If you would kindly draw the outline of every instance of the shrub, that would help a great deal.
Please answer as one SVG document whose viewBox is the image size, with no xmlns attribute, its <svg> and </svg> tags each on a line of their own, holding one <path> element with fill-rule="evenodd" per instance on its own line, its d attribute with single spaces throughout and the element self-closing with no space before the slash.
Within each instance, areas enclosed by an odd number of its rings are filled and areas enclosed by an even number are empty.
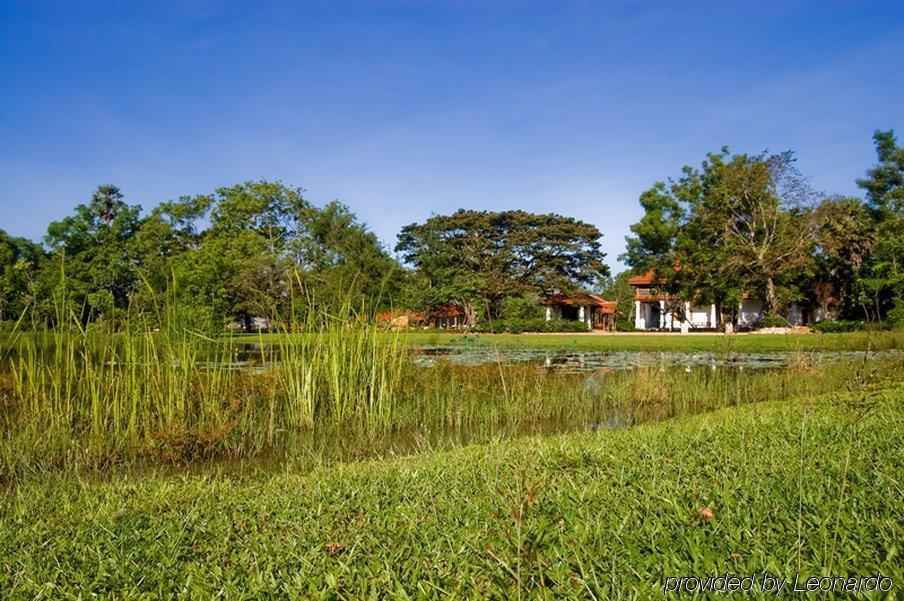
<svg viewBox="0 0 904 601">
<path fill-rule="evenodd" d="M 477 331 L 488 333 L 503 333 L 518 334 L 528 332 L 587 332 L 587 325 L 580 321 L 558 320 L 546 321 L 543 317 L 527 319 L 502 319 L 482 322 L 477 325 Z"/>
<path fill-rule="evenodd" d="M 502 301 L 501 306 L 501 313 L 504 320 L 535 320 L 544 317 L 542 307 L 538 304 L 538 300 L 535 295 L 523 295 L 525 296 L 509 297 Z"/>
<path fill-rule="evenodd" d="M 838 333 L 869 330 L 883 330 L 888 329 L 888 325 L 884 322 L 870 322 L 863 320 L 836 320 L 832 321 L 823 321 L 810 324 L 811 328 L 817 331 L 825 333 Z"/>
<path fill-rule="evenodd" d="M 790 323 L 784 318 L 778 315 L 769 314 L 764 317 L 758 327 L 768 328 L 777 327 L 790 327 Z"/>
<path fill-rule="evenodd" d="M 620 319 L 616 321 L 615 327 L 616 331 L 621 332 L 632 332 L 636 329 L 634 325 L 631 321 L 624 319 Z"/>
</svg>

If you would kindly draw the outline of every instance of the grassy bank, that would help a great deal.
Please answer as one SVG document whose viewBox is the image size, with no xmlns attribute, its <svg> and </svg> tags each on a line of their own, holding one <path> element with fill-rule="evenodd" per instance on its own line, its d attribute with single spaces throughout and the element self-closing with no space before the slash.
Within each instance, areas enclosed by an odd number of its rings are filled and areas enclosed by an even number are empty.
<svg viewBox="0 0 904 601">
<path fill-rule="evenodd" d="M 413 345 L 435 345 L 473 343 L 494 344 L 502 347 L 517 346 L 557 349 L 570 348 L 586 350 L 613 351 L 735 352 L 818 351 L 873 350 L 895 349 L 904 347 L 904 332 L 869 332 L 794 334 L 778 335 L 743 334 L 730 336 L 703 334 L 682 335 L 678 333 L 572 334 L 485 334 L 466 336 L 456 333 L 420 332 L 412 331 L 405 335 L 406 342 Z"/>
<path fill-rule="evenodd" d="M 391 460 L 352 463 L 307 471 L 288 470 L 278 474 L 242 473 L 234 466 L 225 474 L 80 482 L 63 474 L 23 483 L 5 496 L 0 513 L 0 589 L 10 598 L 56 598 L 97 594 L 128 598 L 144 596 L 312 597 L 317 598 L 412 597 L 646 598 L 660 596 L 664 576 L 733 573 L 890 575 L 899 594 L 904 580 L 901 558 L 904 386 L 887 381 L 863 388 L 862 379 L 852 378 L 849 392 L 732 408 L 624 430 L 527 439 Z"/>
</svg>

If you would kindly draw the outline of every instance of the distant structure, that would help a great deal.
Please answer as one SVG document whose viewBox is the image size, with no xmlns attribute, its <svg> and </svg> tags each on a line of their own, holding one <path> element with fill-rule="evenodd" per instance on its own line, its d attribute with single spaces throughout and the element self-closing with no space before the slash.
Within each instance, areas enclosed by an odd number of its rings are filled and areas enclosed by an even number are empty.
<svg viewBox="0 0 904 601">
<path fill-rule="evenodd" d="M 716 304 L 696 305 L 682 299 L 677 299 L 657 289 L 657 278 L 652 270 L 643 274 L 630 277 L 629 282 L 634 289 L 635 317 L 634 326 L 636 330 L 682 330 L 682 323 L 689 329 L 718 329 L 730 323 L 733 330 L 748 330 L 756 328 L 761 324 L 764 316 L 764 303 L 748 293 L 744 293 L 741 301 L 736 308 L 722 307 L 720 312 Z M 806 309 L 796 302 L 788 308 L 787 320 L 791 326 L 801 326 L 812 320 L 819 321 L 832 317 L 819 312 L 812 316 Z"/>
<path fill-rule="evenodd" d="M 634 288 L 635 316 L 635 330 L 665 330 L 680 329 L 682 321 L 687 321 L 689 326 L 693 328 L 707 328 L 714 329 L 718 327 L 716 304 L 693 306 L 689 302 L 679 301 L 679 307 L 675 307 L 676 302 L 667 295 L 658 291 L 654 285 L 656 279 L 653 270 L 641 275 L 634 276 L 629 279 L 630 285 Z"/>
<path fill-rule="evenodd" d="M 555 320 L 578 321 L 585 323 L 588 330 L 596 330 L 613 331 L 615 328 L 617 301 L 608 301 L 601 297 L 580 291 L 566 294 L 558 293 L 548 296 L 541 301 L 541 305 L 545 306 L 545 317 L 547 321 Z"/>
</svg>

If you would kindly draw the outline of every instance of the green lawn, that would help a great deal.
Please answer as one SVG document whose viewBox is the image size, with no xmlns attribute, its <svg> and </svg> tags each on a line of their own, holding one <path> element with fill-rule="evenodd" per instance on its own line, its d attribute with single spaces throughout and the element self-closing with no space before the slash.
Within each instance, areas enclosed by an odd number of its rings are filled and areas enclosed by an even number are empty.
<svg viewBox="0 0 904 601">
<path fill-rule="evenodd" d="M 865 393 L 854 384 L 846 395 L 744 406 L 625 430 L 513 441 L 383 461 L 351 463 L 304 472 L 288 468 L 278 473 L 228 473 L 182 476 L 111 477 L 102 482 L 78 482 L 62 474 L 24 483 L 4 498 L 0 512 L 0 588 L 6 598 L 62 598 L 97 594 L 116 598 L 172 596 L 250 598 L 348 598 L 515 597 L 519 587 L 526 598 L 659 597 L 665 576 L 759 573 L 868 575 L 879 571 L 894 578 L 897 595 L 904 584 L 902 492 L 904 473 L 904 385 L 892 383 Z"/>
<path fill-rule="evenodd" d="M 584 334 L 553 334 L 549 335 L 527 334 L 514 335 L 498 334 L 485 334 L 465 336 L 457 333 L 412 331 L 404 334 L 406 340 L 414 345 L 473 344 L 496 344 L 502 346 L 525 346 L 543 348 L 570 348 L 606 351 L 705 351 L 722 352 L 729 350 L 744 352 L 864 350 L 870 348 L 877 350 L 904 347 L 904 332 L 861 332 L 826 334 L 775 335 L 745 334 L 731 336 L 699 334 L 682 335 L 678 333 Z M 275 342 L 282 335 L 278 334 L 242 335 L 242 339 L 253 341 Z"/>
<path fill-rule="evenodd" d="M 904 335 L 900 332 L 853 332 L 836 334 L 809 334 L 787 335 L 744 334 L 731 336 L 699 334 L 682 335 L 678 333 L 582 334 L 552 334 L 548 335 L 526 334 L 517 335 L 489 334 L 467 337 L 481 342 L 503 346 L 522 346 L 549 348 L 574 348 L 605 351 L 710 351 L 721 352 L 729 349 L 739 352 L 811 351 L 863 350 L 871 346 L 875 349 L 899 348 L 904 345 Z M 407 334 L 407 339 L 411 344 L 428 345 L 461 342 L 463 337 L 457 334 L 444 333 L 412 332 Z"/>
</svg>

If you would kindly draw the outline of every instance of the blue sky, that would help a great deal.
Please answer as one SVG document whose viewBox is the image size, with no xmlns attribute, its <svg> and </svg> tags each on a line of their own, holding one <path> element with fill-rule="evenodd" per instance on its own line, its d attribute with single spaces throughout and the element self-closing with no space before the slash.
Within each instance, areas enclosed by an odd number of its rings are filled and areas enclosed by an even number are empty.
<svg viewBox="0 0 904 601">
<path fill-rule="evenodd" d="M 251 179 L 274 179 L 305 188 L 311 202 L 343 201 L 391 247 L 401 225 L 460 208 L 553 211 L 592 222 L 603 232 L 607 260 L 615 269 L 629 227 L 640 215 L 637 199 L 642 190 L 724 145 L 741 152 L 796 150 L 800 167 L 818 189 L 845 194 L 858 193 L 853 181 L 875 160 L 870 137 L 875 128 L 895 128 L 904 136 L 904 2 L 493 2 L 239 3 L 217 2 L 144 3 L 0 2 L 0 229 L 40 240 L 48 222 L 66 215 L 102 182 L 120 185 L 128 201 L 147 208 L 165 200 Z"/>
</svg>

